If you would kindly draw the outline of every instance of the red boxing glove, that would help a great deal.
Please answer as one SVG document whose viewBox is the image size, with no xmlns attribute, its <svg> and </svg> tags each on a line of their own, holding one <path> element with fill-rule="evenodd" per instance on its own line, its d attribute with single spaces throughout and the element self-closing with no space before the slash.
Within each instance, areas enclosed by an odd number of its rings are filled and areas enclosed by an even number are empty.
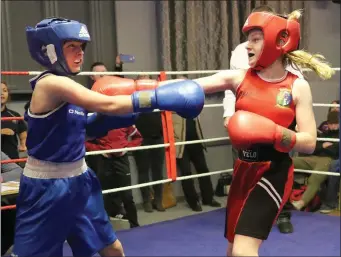
<svg viewBox="0 0 341 257">
<path fill-rule="evenodd" d="M 91 90 L 107 95 L 111 96 L 118 95 L 130 95 L 137 91 L 145 90 L 154 89 L 158 86 L 158 81 L 154 80 L 136 80 L 118 77 L 116 76 L 104 76 L 95 82 L 91 89 Z"/>
<path fill-rule="evenodd" d="M 273 144 L 275 149 L 280 152 L 290 152 L 295 145 L 296 141 L 296 133 L 282 126 L 276 124 L 271 120 L 260 115 L 244 111 L 237 111 L 230 119 L 228 125 L 228 132 L 233 146 L 238 149 L 246 149 L 250 147 L 255 144 Z"/>
</svg>

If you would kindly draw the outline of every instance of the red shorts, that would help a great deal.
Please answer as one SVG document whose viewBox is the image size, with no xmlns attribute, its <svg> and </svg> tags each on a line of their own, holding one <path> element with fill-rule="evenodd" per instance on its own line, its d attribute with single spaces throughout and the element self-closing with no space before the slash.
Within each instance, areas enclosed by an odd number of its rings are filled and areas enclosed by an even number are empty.
<svg viewBox="0 0 341 257">
<path fill-rule="evenodd" d="M 231 244 L 236 234 L 247 236 L 263 240 L 266 240 L 278 215 L 289 198 L 293 183 L 293 169 L 292 159 L 286 154 L 278 153 L 282 157 L 269 161 L 248 161 L 237 159 L 234 168 L 233 178 L 229 193 L 227 205 L 226 216 L 225 236 Z"/>
</svg>

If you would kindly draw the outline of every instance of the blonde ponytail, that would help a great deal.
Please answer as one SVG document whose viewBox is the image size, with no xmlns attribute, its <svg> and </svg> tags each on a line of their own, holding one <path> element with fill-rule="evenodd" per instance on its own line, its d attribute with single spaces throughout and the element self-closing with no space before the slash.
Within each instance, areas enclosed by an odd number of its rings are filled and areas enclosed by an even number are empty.
<svg viewBox="0 0 341 257">
<path fill-rule="evenodd" d="M 286 54 L 285 57 L 290 62 L 301 68 L 304 68 L 309 69 L 313 71 L 321 78 L 325 80 L 329 79 L 334 75 L 335 71 L 332 69 L 330 64 L 324 61 L 325 60 L 324 56 L 323 56 L 319 54 L 312 54 L 303 50 L 298 50 Z"/>
<path fill-rule="evenodd" d="M 297 21 L 301 18 L 303 11 L 304 10 L 294 10 L 294 11 L 287 15 L 287 19 L 290 20 L 297 20 Z"/>
<path fill-rule="evenodd" d="M 291 52 L 284 55 L 284 61 L 290 64 L 293 64 L 301 68 L 309 69 L 313 71 L 321 78 L 325 80 L 329 79 L 333 76 L 335 72 L 329 63 L 325 61 L 325 57 L 320 54 L 312 54 L 304 50 L 298 50 Z M 302 10 L 296 10 L 287 15 L 288 20 L 298 20 L 302 15 Z"/>
</svg>

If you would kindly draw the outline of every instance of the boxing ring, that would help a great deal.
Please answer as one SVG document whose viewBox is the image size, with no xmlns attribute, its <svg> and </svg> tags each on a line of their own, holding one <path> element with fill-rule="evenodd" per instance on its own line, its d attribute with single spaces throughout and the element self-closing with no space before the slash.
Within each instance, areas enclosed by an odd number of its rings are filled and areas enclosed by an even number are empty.
<svg viewBox="0 0 341 257">
<path fill-rule="evenodd" d="M 123 244 L 127 256 L 225 256 L 227 241 L 223 236 L 225 225 L 225 212 L 224 207 L 216 210 L 177 219 L 117 232 L 118 236 Z M 340 256 L 340 217 L 329 216 L 322 214 L 293 211 L 292 223 L 295 231 L 291 234 L 281 234 L 275 226 L 268 239 L 261 248 L 260 254 L 267 256 L 289 255 L 294 256 L 310 255 L 321 256 Z M 189 179 L 233 172 L 232 168 L 187 176 L 177 176 L 176 157 L 176 146 L 191 144 L 225 141 L 229 141 L 229 137 L 219 137 L 193 141 L 175 142 L 171 112 L 163 111 L 161 113 L 164 140 L 164 144 L 87 152 L 86 156 L 127 151 L 141 151 L 153 148 L 165 148 L 166 179 L 124 187 L 104 190 L 102 194 L 108 194 L 116 192 Z M 78 76 L 103 75 L 157 75 L 161 81 L 167 80 L 167 75 L 202 75 L 216 73 L 220 70 L 207 70 L 205 71 L 185 71 L 121 72 L 80 72 Z M 1 71 L 2 76 L 34 76 L 42 73 L 38 71 Z M 296 173 L 322 174 L 332 176 L 340 176 L 340 173 L 295 169 Z M 339 107 L 339 104 L 314 103 L 313 107 Z M 8 160 L 2 160 L 0 164 L 25 162 L 26 158 Z M 19 192 L 17 184 L 12 190 L 1 192 L 2 196 Z M 206 104 L 203 108 L 222 108 L 223 104 Z M 316 138 L 320 141 L 339 142 L 339 139 L 331 138 Z M 71 249 L 65 244 L 64 256 L 72 255 Z M 15 205 L 1 207 L 1 211 L 16 209 Z M 7 117 L 0 120 L 22 120 L 24 117 Z M 332 68 L 339 72 L 341 68 Z"/>
</svg>

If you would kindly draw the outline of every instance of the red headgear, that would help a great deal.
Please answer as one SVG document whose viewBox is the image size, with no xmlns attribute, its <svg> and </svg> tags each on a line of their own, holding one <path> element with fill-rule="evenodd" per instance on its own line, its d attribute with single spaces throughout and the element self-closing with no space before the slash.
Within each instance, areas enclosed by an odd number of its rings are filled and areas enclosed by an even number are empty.
<svg viewBox="0 0 341 257">
<path fill-rule="evenodd" d="M 255 12 L 250 14 L 244 25 L 242 30 L 245 33 L 253 29 L 261 29 L 263 33 L 264 39 L 264 43 L 262 51 L 255 65 L 254 69 L 259 70 L 267 67 L 273 63 L 279 57 L 284 54 L 298 49 L 300 40 L 300 24 L 295 20 L 289 20 L 283 17 L 277 16 L 277 15 L 265 12 Z"/>
</svg>

